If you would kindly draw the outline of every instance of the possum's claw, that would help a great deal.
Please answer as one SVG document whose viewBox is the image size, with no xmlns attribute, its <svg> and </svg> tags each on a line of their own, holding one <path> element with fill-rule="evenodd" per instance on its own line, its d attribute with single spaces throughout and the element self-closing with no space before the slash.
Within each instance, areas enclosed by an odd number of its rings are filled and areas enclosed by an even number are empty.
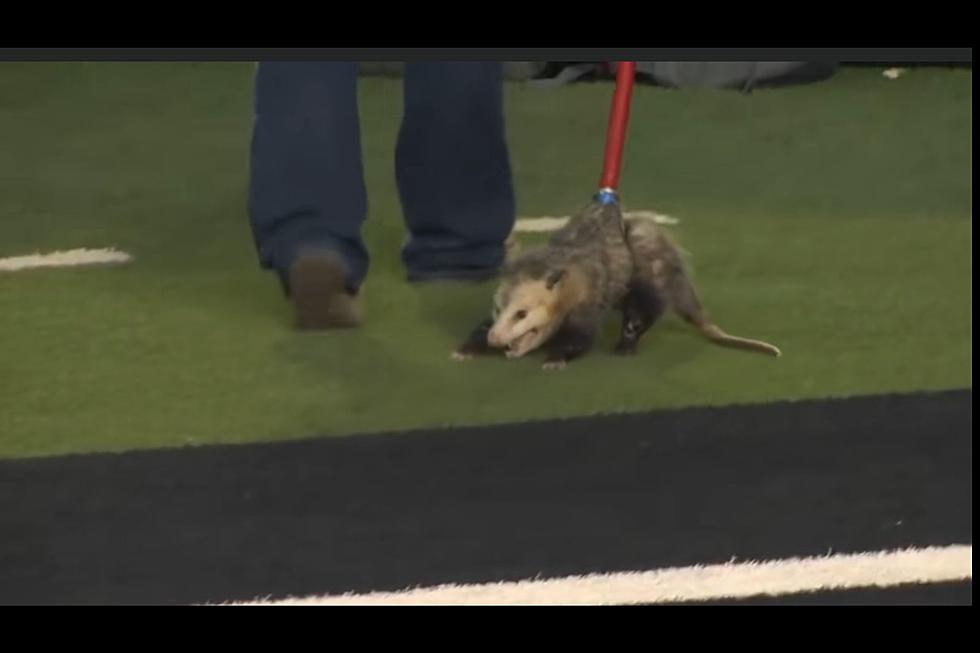
<svg viewBox="0 0 980 653">
<path fill-rule="evenodd" d="M 542 369 L 545 371 L 559 371 L 565 369 L 566 365 L 566 361 L 550 361 L 543 364 Z"/>
<path fill-rule="evenodd" d="M 467 354 L 457 350 L 458 351 L 453 351 L 450 355 L 450 359 L 454 361 L 461 362 L 469 360 L 473 358 L 473 354 Z"/>
</svg>

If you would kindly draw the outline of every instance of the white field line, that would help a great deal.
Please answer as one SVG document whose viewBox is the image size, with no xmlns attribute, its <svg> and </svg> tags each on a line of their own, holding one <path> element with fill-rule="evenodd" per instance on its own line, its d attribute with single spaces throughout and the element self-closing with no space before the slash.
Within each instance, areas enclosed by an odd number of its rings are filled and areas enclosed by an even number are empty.
<svg viewBox="0 0 980 653">
<path fill-rule="evenodd" d="M 541 216 L 539 217 L 520 218 L 515 222 L 514 231 L 528 233 L 553 231 L 559 229 L 569 220 L 571 216 Z M 653 211 L 624 211 L 624 218 L 640 218 L 649 219 L 659 224 L 674 225 L 679 223 L 679 219 Z"/>
<path fill-rule="evenodd" d="M 616 605 L 740 598 L 765 595 L 785 595 L 806 592 L 871 587 L 883 588 L 908 583 L 930 583 L 972 579 L 972 544 L 937 547 L 755 562 L 746 562 L 539 580 L 455 586 L 450 585 L 393 592 L 294 598 L 278 601 L 255 600 L 244 605 L 603 605 Z"/>
</svg>

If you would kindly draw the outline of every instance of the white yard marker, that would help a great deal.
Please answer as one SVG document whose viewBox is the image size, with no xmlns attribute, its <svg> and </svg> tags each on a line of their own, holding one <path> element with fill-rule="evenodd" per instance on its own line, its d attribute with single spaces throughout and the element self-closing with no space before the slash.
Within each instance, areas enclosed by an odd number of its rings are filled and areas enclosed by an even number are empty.
<svg viewBox="0 0 980 653">
<path fill-rule="evenodd" d="M 128 253 L 110 248 L 104 249 L 92 249 L 81 248 L 77 249 L 4 258 L 0 258 L 0 272 L 10 272 L 42 268 L 65 267 L 117 264 L 129 262 L 133 259 Z"/>
</svg>

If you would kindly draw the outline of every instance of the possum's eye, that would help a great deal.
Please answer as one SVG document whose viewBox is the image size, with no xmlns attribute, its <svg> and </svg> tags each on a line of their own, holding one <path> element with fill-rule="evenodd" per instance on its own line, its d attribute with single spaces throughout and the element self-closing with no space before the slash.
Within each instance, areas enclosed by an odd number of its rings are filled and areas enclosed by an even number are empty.
<svg viewBox="0 0 980 653">
<path fill-rule="evenodd" d="M 523 310 L 518 310 L 514 315 L 514 317 L 515 321 L 519 321 L 525 319 L 527 316 L 527 311 Z"/>
</svg>

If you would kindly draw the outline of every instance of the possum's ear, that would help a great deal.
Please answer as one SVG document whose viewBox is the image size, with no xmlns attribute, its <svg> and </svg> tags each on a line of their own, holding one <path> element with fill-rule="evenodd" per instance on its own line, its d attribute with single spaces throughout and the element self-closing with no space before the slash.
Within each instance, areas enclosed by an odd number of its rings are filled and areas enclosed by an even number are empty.
<svg viewBox="0 0 980 653">
<path fill-rule="evenodd" d="M 559 269 L 549 273 L 546 279 L 546 288 L 550 290 L 554 288 L 564 277 L 567 272 L 563 269 Z"/>
</svg>

